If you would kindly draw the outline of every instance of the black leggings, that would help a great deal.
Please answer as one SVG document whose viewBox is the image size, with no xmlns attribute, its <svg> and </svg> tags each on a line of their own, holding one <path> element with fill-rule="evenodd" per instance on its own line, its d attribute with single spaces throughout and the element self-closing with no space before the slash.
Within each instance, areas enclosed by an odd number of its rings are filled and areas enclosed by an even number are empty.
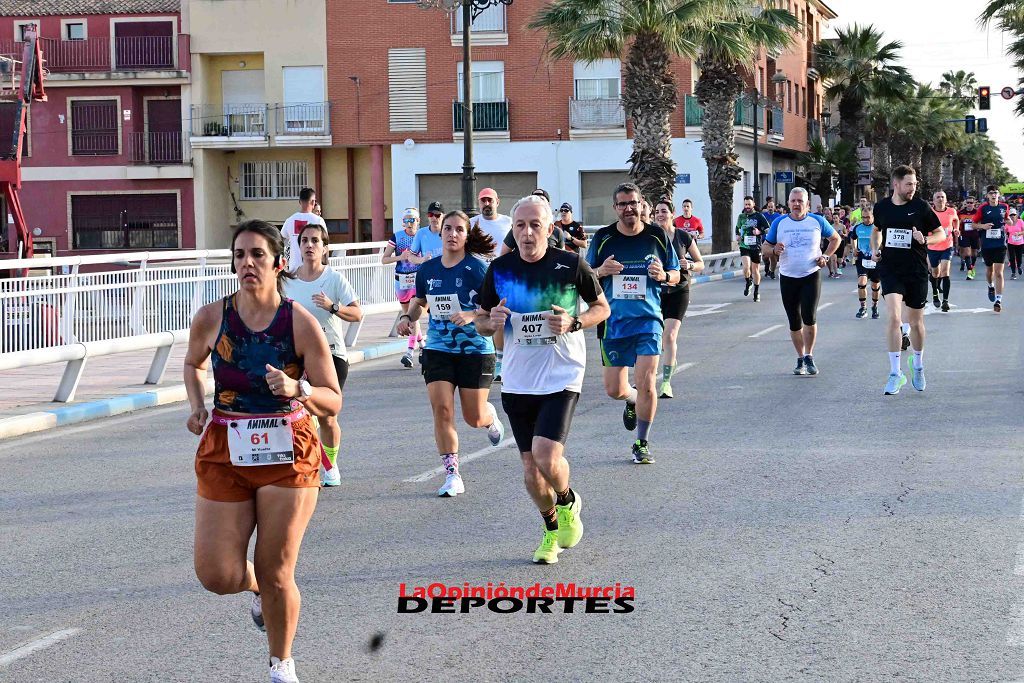
<svg viewBox="0 0 1024 683">
<path fill-rule="evenodd" d="M 1008 246 L 1010 267 L 1011 265 L 1011 271 L 1015 270 L 1019 273 L 1021 270 L 1022 260 L 1022 256 L 1024 256 L 1024 245 L 1017 245 L 1009 244 Z"/>
<path fill-rule="evenodd" d="M 816 313 L 821 292 L 820 270 L 799 279 L 780 274 L 780 290 L 784 307 L 787 315 L 791 331 L 800 331 L 804 325 L 809 326 L 816 324 Z"/>
</svg>

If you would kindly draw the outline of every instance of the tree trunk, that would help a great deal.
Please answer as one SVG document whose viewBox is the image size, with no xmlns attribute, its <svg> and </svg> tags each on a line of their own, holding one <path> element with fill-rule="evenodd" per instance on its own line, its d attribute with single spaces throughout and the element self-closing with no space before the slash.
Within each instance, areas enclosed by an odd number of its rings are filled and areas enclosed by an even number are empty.
<svg viewBox="0 0 1024 683">
<path fill-rule="evenodd" d="M 850 143 L 855 151 L 858 147 L 863 133 L 863 122 L 864 118 L 863 101 L 850 97 L 842 97 L 839 102 L 840 124 L 840 138 Z M 840 171 L 839 180 L 839 187 L 843 203 L 853 204 L 856 194 L 857 170 L 851 171 Z"/>
<path fill-rule="evenodd" d="M 633 124 L 633 150 L 628 160 L 631 164 L 629 175 L 640 188 L 643 196 L 653 205 L 661 198 L 671 199 L 675 186 L 676 166 L 671 157 L 671 116 L 677 107 L 675 79 L 671 68 L 669 50 L 660 36 L 656 34 L 638 35 L 630 47 L 624 73 L 623 105 Z"/>
<path fill-rule="evenodd" d="M 742 177 L 743 169 L 737 164 L 738 158 L 735 149 L 734 124 L 735 102 L 743 87 L 743 81 L 734 64 L 708 62 L 698 59 L 701 75 L 694 89 L 698 101 L 704 108 L 702 126 L 703 157 L 707 163 L 709 192 L 712 204 L 712 253 L 721 253 L 731 251 L 734 225 L 733 206 L 734 186 Z"/>
<path fill-rule="evenodd" d="M 887 196 L 887 189 L 889 185 L 891 172 L 890 151 L 888 142 L 877 136 L 872 139 L 872 187 L 879 198 Z"/>
<path fill-rule="evenodd" d="M 942 189 L 942 162 L 943 156 L 942 151 L 937 148 L 929 146 L 922 152 L 921 171 L 921 178 L 923 189 L 922 196 L 929 197 L 937 191 Z"/>
</svg>

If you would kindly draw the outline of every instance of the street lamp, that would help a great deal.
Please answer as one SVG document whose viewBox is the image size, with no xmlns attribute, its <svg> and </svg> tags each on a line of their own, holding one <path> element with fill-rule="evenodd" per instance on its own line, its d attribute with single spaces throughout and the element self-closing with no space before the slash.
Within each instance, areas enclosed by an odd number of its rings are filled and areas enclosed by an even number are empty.
<svg viewBox="0 0 1024 683">
<path fill-rule="evenodd" d="M 786 82 L 786 77 L 783 72 L 777 70 L 771 78 L 771 82 L 775 86 L 776 94 L 775 100 L 762 96 L 756 83 L 752 91 L 741 96 L 742 100 L 752 103 L 753 109 L 753 195 L 755 202 L 755 208 L 761 209 L 761 193 L 759 173 L 759 124 L 758 107 L 764 107 L 767 114 L 767 107 L 777 101 L 781 102 L 782 97 L 781 84 Z"/>
<path fill-rule="evenodd" d="M 462 11 L 463 83 L 461 104 L 463 117 L 464 156 L 462 182 L 462 209 L 470 216 L 476 215 L 476 181 L 473 157 L 473 121 L 472 86 L 471 23 L 487 8 L 501 4 L 508 6 L 512 4 L 513 0 L 417 0 L 417 5 L 423 9 L 440 9 L 449 14 L 454 13 L 460 6 Z"/>
</svg>

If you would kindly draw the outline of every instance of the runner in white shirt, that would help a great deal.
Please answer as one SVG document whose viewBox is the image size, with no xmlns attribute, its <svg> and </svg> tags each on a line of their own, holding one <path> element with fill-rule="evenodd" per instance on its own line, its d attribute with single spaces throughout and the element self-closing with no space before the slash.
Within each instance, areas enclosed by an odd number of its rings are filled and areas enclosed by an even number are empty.
<svg viewBox="0 0 1024 683">
<path fill-rule="evenodd" d="M 327 227 L 320 215 L 313 211 L 317 203 L 315 190 L 307 187 L 302 189 L 299 194 L 299 200 L 300 210 L 289 217 L 284 223 L 281 229 L 281 233 L 285 241 L 285 257 L 288 271 L 294 272 L 303 264 L 299 242 L 299 236 L 303 227 L 309 224 L 318 224 Z"/>
<path fill-rule="evenodd" d="M 495 245 L 495 251 L 487 260 L 491 260 L 499 254 L 503 243 L 512 226 L 512 219 L 508 216 L 499 214 L 497 210 L 500 203 L 498 196 L 495 190 L 491 188 L 483 188 L 478 195 L 478 205 L 480 214 L 471 218 L 471 226 L 479 226 L 482 231 L 492 237 Z"/>
</svg>

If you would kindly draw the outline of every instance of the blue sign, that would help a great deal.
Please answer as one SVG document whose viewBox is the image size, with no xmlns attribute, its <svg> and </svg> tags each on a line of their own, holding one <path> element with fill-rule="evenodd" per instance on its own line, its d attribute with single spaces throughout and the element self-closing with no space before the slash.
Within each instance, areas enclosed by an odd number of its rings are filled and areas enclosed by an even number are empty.
<svg viewBox="0 0 1024 683">
<path fill-rule="evenodd" d="M 787 184 L 791 184 L 795 182 L 795 176 L 793 171 L 776 171 L 774 175 L 775 182 L 780 183 Z"/>
<path fill-rule="evenodd" d="M 690 174 L 680 174 L 675 177 L 675 184 L 679 185 L 682 184 L 690 184 Z"/>
</svg>

